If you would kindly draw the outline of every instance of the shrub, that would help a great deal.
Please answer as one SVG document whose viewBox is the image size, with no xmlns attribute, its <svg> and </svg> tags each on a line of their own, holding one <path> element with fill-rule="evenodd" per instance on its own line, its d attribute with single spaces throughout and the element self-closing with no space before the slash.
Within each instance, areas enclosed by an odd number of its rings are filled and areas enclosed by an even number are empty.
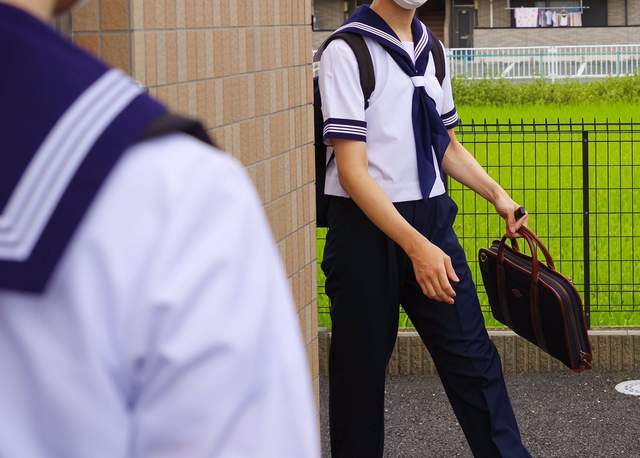
<svg viewBox="0 0 640 458">
<path fill-rule="evenodd" d="M 532 82 L 512 82 L 504 79 L 471 81 L 462 79 L 453 79 L 453 89 L 457 105 L 485 105 L 493 106 L 523 104 L 573 104 L 612 103 L 640 103 L 640 75 L 635 76 L 610 78 L 585 82 L 578 81 L 562 82 L 555 83 L 543 80 L 536 80 Z"/>
</svg>

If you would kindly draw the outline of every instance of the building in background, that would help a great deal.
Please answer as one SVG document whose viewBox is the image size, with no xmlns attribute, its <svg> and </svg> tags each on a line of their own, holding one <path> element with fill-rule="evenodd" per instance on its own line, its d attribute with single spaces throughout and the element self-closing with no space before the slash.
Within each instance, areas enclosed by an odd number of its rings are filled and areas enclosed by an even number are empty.
<svg viewBox="0 0 640 458">
<path fill-rule="evenodd" d="M 272 0 L 265 2 L 245 0 L 90 0 L 70 16 L 57 21 L 57 26 L 78 44 L 132 75 L 155 96 L 164 101 L 174 110 L 202 120 L 218 145 L 237 157 L 247 168 L 261 197 L 288 274 L 309 356 L 310 368 L 318 395 L 318 349 L 316 283 L 316 247 L 312 88 L 311 0 Z"/>
<path fill-rule="evenodd" d="M 640 0 L 429 0 L 423 7 L 419 8 L 417 14 L 448 47 L 457 48 L 484 47 L 501 47 L 569 45 L 628 44 L 640 42 Z M 315 49 L 358 5 L 371 2 L 363 0 L 314 0 L 314 45 Z"/>
<path fill-rule="evenodd" d="M 332 31 L 339 27 L 342 23 L 359 5 L 372 3 L 370 1 L 362 0 L 314 0 L 313 24 L 314 32 L 313 42 L 315 50 Z M 449 25 L 450 21 L 449 17 L 450 7 L 452 0 L 429 0 L 425 5 L 418 10 L 418 17 L 430 27 L 436 36 L 442 40 L 447 44 L 449 39 Z"/>
<path fill-rule="evenodd" d="M 532 46 L 592 45 L 631 44 L 640 43 L 640 0 L 477 0 L 468 2 L 474 7 L 457 7 L 458 16 L 465 8 L 477 11 L 470 21 L 460 23 L 462 28 L 461 34 L 465 35 L 470 29 L 473 37 L 469 47 L 509 47 Z M 532 17 L 537 14 L 538 20 L 534 25 L 521 16 L 522 8 L 528 8 L 528 12 L 533 13 Z M 456 0 L 457 4 L 465 1 Z"/>
</svg>

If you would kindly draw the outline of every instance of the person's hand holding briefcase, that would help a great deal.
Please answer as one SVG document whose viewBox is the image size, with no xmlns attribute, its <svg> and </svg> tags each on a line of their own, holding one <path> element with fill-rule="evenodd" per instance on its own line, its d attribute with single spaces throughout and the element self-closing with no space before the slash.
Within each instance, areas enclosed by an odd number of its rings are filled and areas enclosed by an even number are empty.
<svg viewBox="0 0 640 458">
<path fill-rule="evenodd" d="M 592 355 L 581 298 L 572 282 L 557 271 L 550 253 L 535 234 L 524 225 L 517 231 L 530 247 L 531 257 L 521 252 L 515 239 L 511 239 L 511 248 L 507 244 L 507 234 L 499 241 L 494 241 L 491 248 L 479 250 L 480 268 L 493 315 L 499 321 L 573 370 L 580 371 L 591 368 Z M 522 207 L 516 213 L 516 220 L 522 218 L 526 213 Z M 538 249 L 544 255 L 546 263 L 538 260 Z"/>
</svg>

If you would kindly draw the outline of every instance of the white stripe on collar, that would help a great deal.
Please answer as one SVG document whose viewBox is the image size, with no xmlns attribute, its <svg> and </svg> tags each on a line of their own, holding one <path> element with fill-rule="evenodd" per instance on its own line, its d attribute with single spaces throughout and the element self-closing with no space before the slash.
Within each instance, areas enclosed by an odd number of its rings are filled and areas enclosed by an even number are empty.
<svg viewBox="0 0 640 458">
<path fill-rule="evenodd" d="M 335 33 L 340 32 L 350 27 L 356 28 L 377 35 L 387 41 L 396 46 L 406 53 L 406 51 L 400 40 L 390 34 L 370 25 L 360 22 L 353 22 L 344 25 L 337 29 Z M 415 48 L 414 55 L 416 61 L 428 44 L 429 39 L 426 27 L 421 21 L 420 25 L 422 29 L 422 35 Z"/>
<path fill-rule="evenodd" d="M 428 33 L 425 25 L 421 22 L 420 21 L 420 25 L 422 29 L 422 35 L 416 47 L 415 51 L 415 55 L 416 61 L 425 48 L 428 43 L 429 39 Z"/>
<path fill-rule="evenodd" d="M 85 158 L 89 154 L 95 143 L 118 115 L 143 91 L 140 87 L 118 70 L 110 70 L 85 91 L 71 106 L 59 120 L 48 135 L 24 173 L 8 203 L 4 214 L 0 216 L 0 260 L 23 261 L 29 257 L 69 184 Z"/>
<path fill-rule="evenodd" d="M 404 49 L 400 40 L 393 36 L 377 28 L 364 23 L 358 22 L 353 22 L 344 25 L 337 29 L 336 32 L 339 32 L 347 28 L 352 27 L 360 29 L 377 35 L 402 49 Z"/>
</svg>

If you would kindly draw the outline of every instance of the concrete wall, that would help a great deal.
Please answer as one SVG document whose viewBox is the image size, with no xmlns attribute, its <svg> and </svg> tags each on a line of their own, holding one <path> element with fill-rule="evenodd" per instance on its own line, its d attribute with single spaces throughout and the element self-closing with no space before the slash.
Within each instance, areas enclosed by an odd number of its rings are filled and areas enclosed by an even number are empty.
<svg viewBox="0 0 640 458">
<path fill-rule="evenodd" d="M 219 145 L 236 157 L 247 167 L 261 197 L 290 280 L 317 392 L 318 380 L 318 347 L 317 324 L 313 125 L 311 57 L 311 0 L 90 0 L 85 6 L 74 12 L 71 22 L 72 36 L 75 42 L 130 73 L 156 96 L 178 111 L 202 120 Z"/>
<path fill-rule="evenodd" d="M 629 0 L 628 7 L 628 15 L 629 25 L 640 25 L 640 0 Z M 638 37 L 638 41 L 640 41 L 640 37 Z"/>
<path fill-rule="evenodd" d="M 595 370 L 610 372 L 640 370 L 640 330 L 604 330 L 590 332 L 590 338 L 593 354 L 593 366 Z M 570 371 L 564 365 L 525 340 L 508 331 L 491 331 L 490 336 L 501 357 L 503 369 L 506 374 L 551 372 L 556 371 Z M 388 367 L 389 375 L 422 375 L 433 376 L 438 375 L 433 362 L 416 332 L 400 332 Z M 328 375 L 328 353 L 331 337 L 329 332 L 323 330 L 320 334 L 320 370 L 322 375 Z"/>
<path fill-rule="evenodd" d="M 313 14 L 315 15 L 317 22 L 317 28 L 321 30 L 332 30 L 340 26 L 344 20 L 345 16 L 344 7 L 345 9 L 345 4 L 344 0 L 313 0 Z"/>
<path fill-rule="evenodd" d="M 332 31 L 319 31 L 317 32 L 313 32 L 313 36 L 312 40 L 313 44 L 313 49 L 316 50 L 320 47 L 323 42 L 332 34 Z"/>
<path fill-rule="evenodd" d="M 625 25 L 625 7 L 624 9 L 625 0 L 608 0 L 608 15 L 609 25 Z M 627 4 L 628 24 L 626 25 L 640 26 L 640 0 L 627 0 Z M 640 36 L 636 35 L 635 40 L 636 43 L 640 42 Z"/>
<path fill-rule="evenodd" d="M 493 27 L 511 27 L 511 11 L 506 9 L 508 6 L 508 0 L 493 0 L 493 14 L 494 20 Z M 477 27 L 490 27 L 490 0 L 478 0 L 478 12 L 477 16 L 478 22 Z"/>
<path fill-rule="evenodd" d="M 474 29 L 474 47 L 505 47 L 571 45 L 633 44 L 640 42 L 640 27 L 620 27 L 584 28 L 577 27 L 573 28 L 549 28 L 527 29 Z"/>
<path fill-rule="evenodd" d="M 625 25 L 625 10 L 624 6 L 625 0 L 608 0 L 608 26 L 618 26 Z M 632 2 L 634 2 L 634 0 L 629 0 Z M 640 0 L 635 0 L 636 1 L 640 1 Z"/>
<path fill-rule="evenodd" d="M 620 26 L 625 25 L 625 7 L 624 9 L 625 0 L 608 0 L 608 25 L 613 26 Z M 512 11 L 504 9 L 508 6 L 508 0 L 494 0 L 494 27 L 511 27 L 511 21 Z M 478 22 L 477 27 L 484 28 L 490 27 L 490 0 L 477 0 L 478 10 Z M 640 25 L 640 0 L 628 0 L 628 25 Z M 636 37 L 636 43 L 640 38 Z"/>
</svg>

